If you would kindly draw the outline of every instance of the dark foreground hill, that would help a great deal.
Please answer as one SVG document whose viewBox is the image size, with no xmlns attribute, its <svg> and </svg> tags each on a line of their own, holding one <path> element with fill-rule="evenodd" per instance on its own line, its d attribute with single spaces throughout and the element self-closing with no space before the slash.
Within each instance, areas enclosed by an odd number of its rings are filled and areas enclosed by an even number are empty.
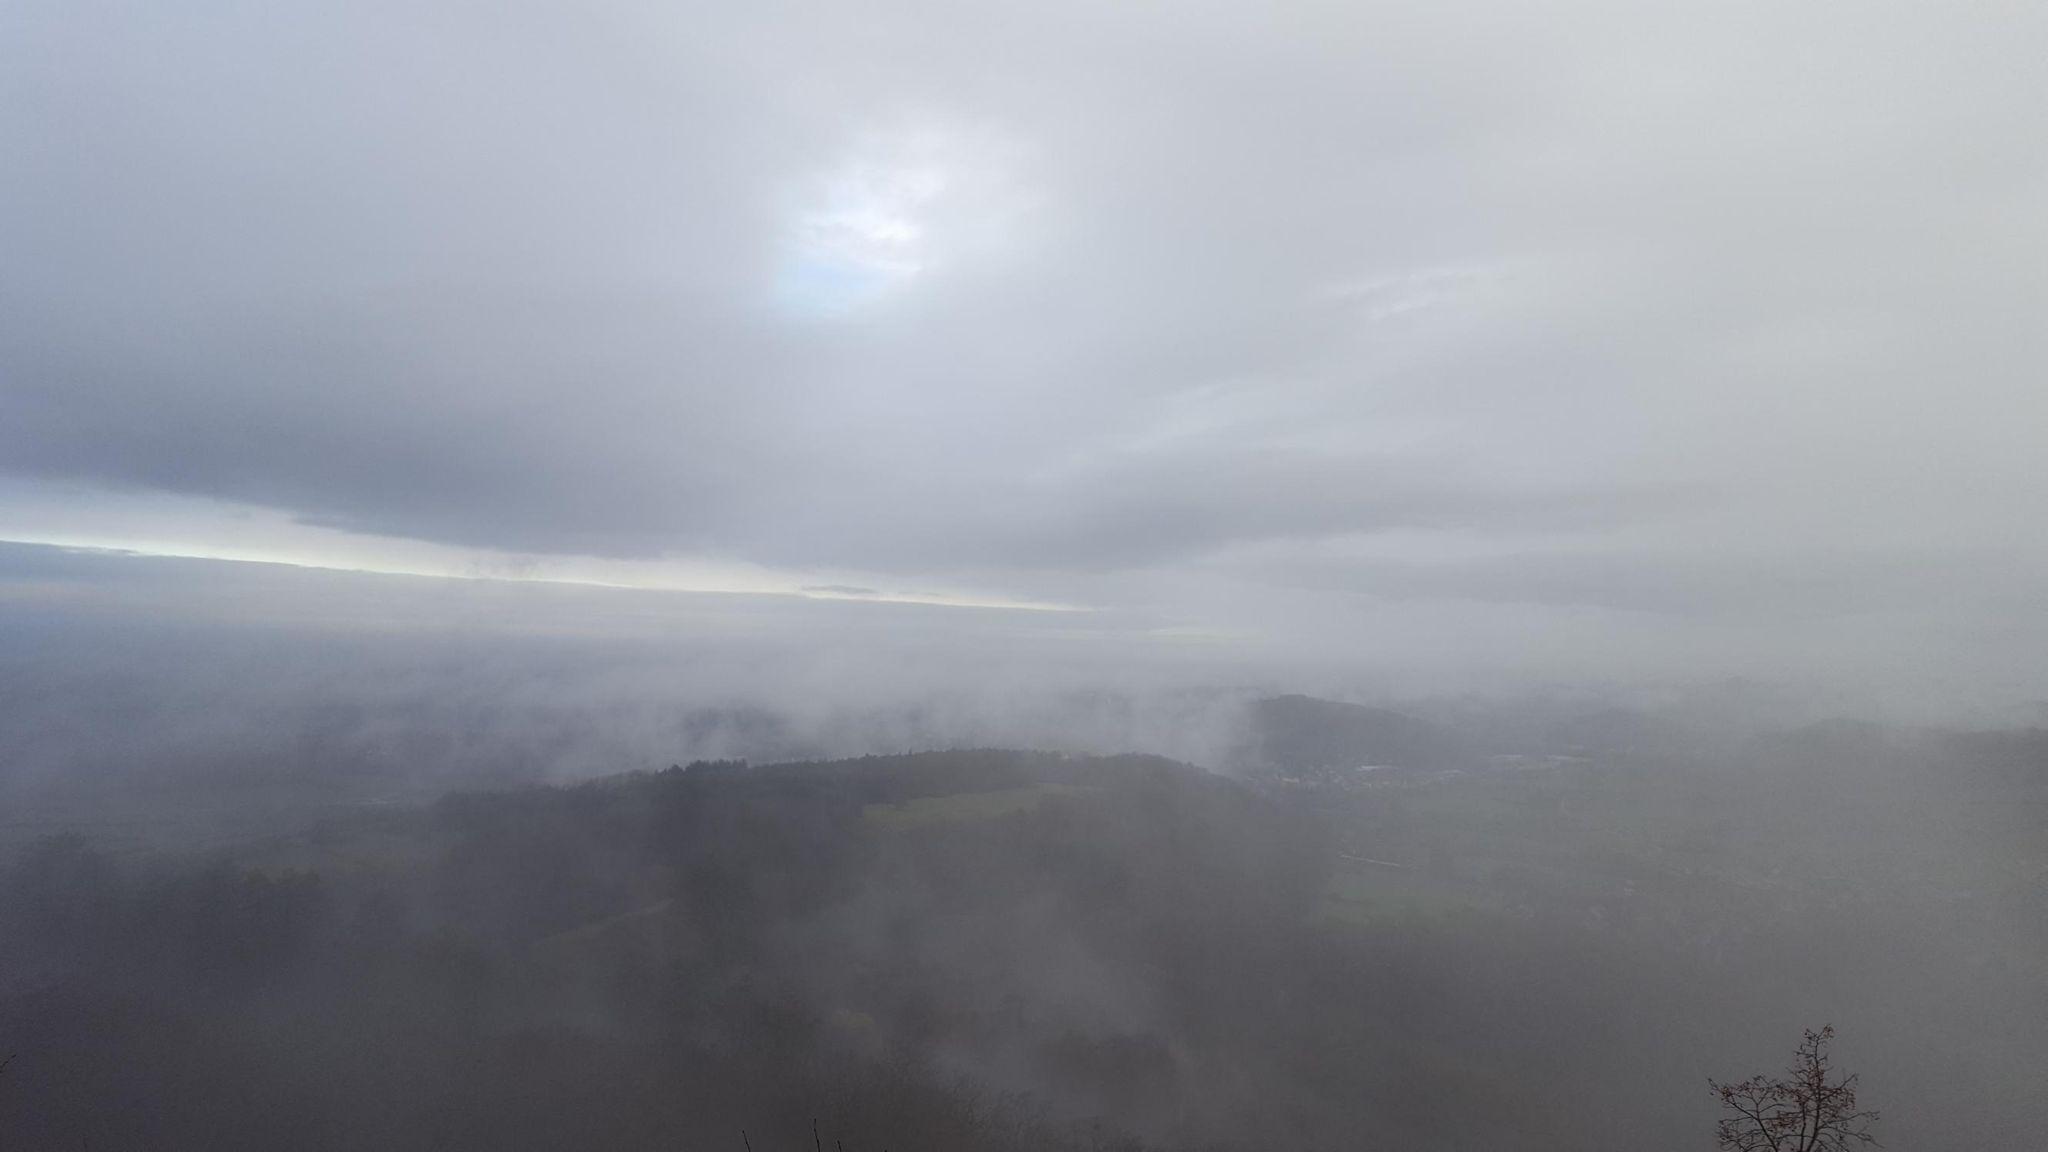
<svg viewBox="0 0 2048 1152">
<path fill-rule="evenodd" d="M 2035 793 L 1938 792 L 1909 808 L 1764 771 L 1660 779 L 1584 765 L 1511 772 L 1399 774 L 1383 788 L 1249 787 L 1160 759 L 966 751 L 769 766 L 711 763 L 572 786 L 455 795 L 422 807 L 359 808 L 316 829 L 201 857 L 106 856 L 74 838 L 43 841 L 0 870 L 0 1051 L 19 1054 L 0 1079 L 0 1148 L 621 1149 L 802 1149 L 819 1138 L 855 1152 L 1181 1147 L 1626 1150 L 1707 1147 L 1714 1115 L 1702 1079 L 1765 1067 L 1802 1026 L 1832 1020 L 1898 1148 L 1941 1133 L 1974 1147 L 2016 1147 L 2040 1127 L 2045 1056 L 2038 890 L 2022 847 L 2039 834 Z M 1954 836 L 1995 798 L 2010 841 Z"/>
</svg>

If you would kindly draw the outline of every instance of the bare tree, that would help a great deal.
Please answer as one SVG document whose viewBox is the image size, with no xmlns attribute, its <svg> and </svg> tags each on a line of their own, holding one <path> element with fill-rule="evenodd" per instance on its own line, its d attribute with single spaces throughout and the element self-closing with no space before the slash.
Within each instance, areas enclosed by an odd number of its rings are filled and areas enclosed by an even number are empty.
<svg viewBox="0 0 2048 1152">
<path fill-rule="evenodd" d="M 1773 1079 L 1760 1074 L 1738 1083 L 1708 1082 L 1729 1114 L 1717 1126 L 1719 1146 L 1739 1152 L 1841 1152 L 1878 1142 L 1867 1128 L 1878 1119 L 1878 1112 L 1858 1109 L 1856 1095 L 1857 1075 L 1831 1079 L 1827 1047 L 1834 1035 L 1831 1025 L 1816 1032 L 1808 1029 L 1784 1078 Z"/>
</svg>

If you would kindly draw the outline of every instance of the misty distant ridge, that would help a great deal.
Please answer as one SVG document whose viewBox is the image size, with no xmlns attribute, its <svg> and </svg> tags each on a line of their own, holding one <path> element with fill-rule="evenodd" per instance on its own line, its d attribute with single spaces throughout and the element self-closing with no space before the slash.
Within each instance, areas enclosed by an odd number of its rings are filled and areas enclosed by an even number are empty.
<svg viewBox="0 0 2048 1152">
<path fill-rule="evenodd" d="M 334 804 L 423 802 L 450 790 L 587 779 L 699 760 L 740 760 L 759 765 L 978 747 L 1088 754 L 1148 753 L 1230 775 L 1322 777 L 1365 769 L 1431 773 L 1574 761 L 1641 773 L 1706 762 L 1811 770 L 1933 772 L 1938 766 L 2000 764 L 2023 777 L 2038 763 L 2042 729 L 1947 729 L 1800 716 L 1801 709 L 1757 685 L 1727 681 L 1644 706 L 1604 702 L 1599 697 L 1421 699 L 1392 706 L 1238 688 L 1146 692 L 1071 690 L 855 707 L 750 703 L 694 705 L 665 698 L 660 681 L 610 678 L 602 666 L 532 682 L 513 667 L 410 674 L 411 682 L 347 673 L 344 664 L 320 681 L 249 680 L 241 670 L 217 667 L 159 688 L 159 670 L 143 664 L 124 674 L 89 669 L 61 678 L 16 677 L 0 708 L 0 791 L 16 816 L 0 827 L 0 841 L 17 843 L 47 828 L 105 826 L 146 841 L 250 836 Z M 216 714 L 225 700 L 234 700 L 232 722 Z"/>
<path fill-rule="evenodd" d="M 1445 727 L 1391 710 L 1292 694 L 1256 700 L 1247 706 L 1250 735 L 1250 757 L 1252 765 L 1290 771 L 1373 766 L 1424 769 L 1468 767 L 1479 763 L 1479 751 Z"/>
<path fill-rule="evenodd" d="M 401 634 L 315 634 L 258 627 L 223 634 L 185 626 L 53 620 L 32 625 L 0 615 L 0 786 L 64 789 L 117 779 L 134 784 L 218 781 L 259 788 L 324 786 L 410 792 L 531 780 L 570 780 L 694 759 L 742 758 L 759 763 L 938 748 L 989 746 L 1092 753 L 1149 752 L 1219 770 L 1387 767 L 1422 770 L 1478 767 L 1494 756 L 1571 756 L 1649 761 L 1703 752 L 1739 754 L 1744 745 L 1860 714 L 1854 704 L 1735 679 L 1670 690 L 1434 694 L 1289 688 L 1281 678 L 1200 678 L 1200 668 L 1136 687 L 1090 685 L 1075 673 L 1026 666 L 976 680 L 941 661 L 895 669 L 721 649 L 473 636 L 412 640 Z M 2034 717 L 2029 709 L 1988 709 L 1963 730 L 2024 729 Z M 1932 731 L 1947 726 L 1913 718 L 1881 725 L 1886 732 Z"/>
</svg>

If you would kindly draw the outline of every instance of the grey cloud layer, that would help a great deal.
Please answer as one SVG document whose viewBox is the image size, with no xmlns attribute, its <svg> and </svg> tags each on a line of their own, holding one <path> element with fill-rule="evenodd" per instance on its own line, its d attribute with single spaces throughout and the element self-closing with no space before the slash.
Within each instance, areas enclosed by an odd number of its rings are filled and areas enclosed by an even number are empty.
<svg viewBox="0 0 2048 1152">
<path fill-rule="evenodd" d="M 0 470 L 256 503 L 353 530 L 541 553 L 710 552 L 777 564 L 973 579 L 1021 593 L 1153 594 L 1113 574 L 1150 570 L 1241 581 L 1241 598 L 1293 587 L 1684 610 L 1704 596 L 1740 616 L 1745 586 L 1848 549 L 1923 575 L 1891 585 L 1970 587 L 1988 556 L 2037 562 L 2026 493 L 2048 491 L 2042 448 L 2048 149 L 2026 114 L 2048 97 L 2028 51 L 2048 29 L 2038 5 L 1810 4 L 998 5 L 155 5 L 69 1 L 9 5 L 0 38 Z M 887 166 L 927 155 L 945 188 L 915 210 L 921 265 L 889 290 L 827 317 L 786 308 L 795 223 L 846 165 Z M 1327 541 L 1414 531 L 1452 533 L 1534 561 L 1441 581 L 1330 563 Z M 1678 562 L 1633 560 L 1675 534 L 1729 559 L 1704 586 Z M 1250 546 L 1300 555 L 1250 567 L 1217 559 Z"/>
</svg>

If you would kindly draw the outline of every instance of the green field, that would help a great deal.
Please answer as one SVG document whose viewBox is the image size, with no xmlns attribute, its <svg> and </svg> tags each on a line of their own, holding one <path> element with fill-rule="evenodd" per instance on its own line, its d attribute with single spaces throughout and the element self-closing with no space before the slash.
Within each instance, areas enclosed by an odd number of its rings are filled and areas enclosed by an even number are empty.
<svg viewBox="0 0 2048 1152">
<path fill-rule="evenodd" d="M 934 796 L 917 797 L 904 802 L 869 804 L 863 809 L 863 820 L 871 826 L 885 831 L 898 831 L 930 826 L 990 819 L 1034 809 L 1050 797 L 1086 795 L 1098 790 L 1087 786 L 1056 783 L 1047 783 L 1024 788 Z"/>
</svg>

